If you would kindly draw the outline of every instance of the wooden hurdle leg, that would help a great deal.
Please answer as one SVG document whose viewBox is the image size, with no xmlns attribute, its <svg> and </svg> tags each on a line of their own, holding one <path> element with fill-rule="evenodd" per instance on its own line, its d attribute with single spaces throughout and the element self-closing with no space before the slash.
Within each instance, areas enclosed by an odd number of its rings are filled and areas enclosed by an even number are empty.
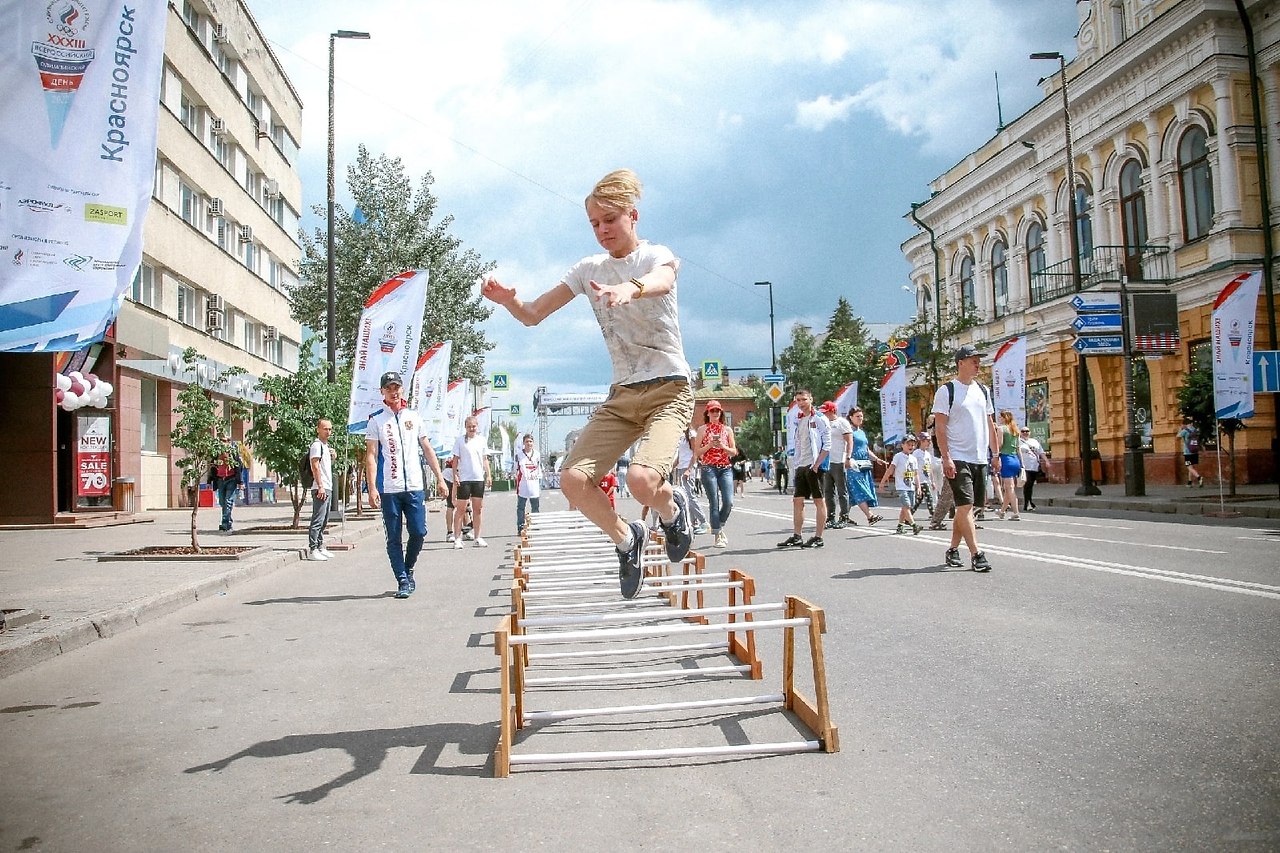
<svg viewBox="0 0 1280 853">
<path fill-rule="evenodd" d="M 750 677 L 755 681 L 763 678 L 762 662 L 759 656 L 754 629 L 746 628 L 743 632 L 745 643 L 732 631 L 727 636 L 727 641 L 729 654 L 751 668 Z M 730 580 L 741 582 L 741 597 L 743 606 L 752 604 L 755 591 L 754 578 L 736 569 L 730 569 Z M 739 604 L 737 588 L 731 587 L 728 591 L 730 607 Z M 744 615 L 744 622 L 752 622 L 752 614 L 748 613 Z M 737 622 L 735 613 L 728 616 L 728 622 Z"/>
<path fill-rule="evenodd" d="M 825 660 L 821 637 L 825 632 L 825 611 L 800 597 L 786 596 L 787 618 L 808 618 L 810 651 L 812 662 L 815 700 L 811 701 L 797 691 L 794 684 L 795 642 L 794 628 L 784 628 L 783 677 L 784 707 L 796 714 L 815 734 L 822 744 L 824 752 L 839 752 L 838 730 L 831 721 L 825 670 Z"/>
<path fill-rule="evenodd" d="M 517 624 L 526 617 L 526 609 L 523 595 L 527 586 L 527 579 L 515 578 L 512 583 L 512 612 Z M 521 646 L 517 653 L 521 658 L 524 666 L 529 666 L 529 652 L 527 646 Z"/>
<path fill-rule="evenodd" d="M 494 777 L 503 778 L 510 776 L 510 756 L 514 727 L 513 711 L 511 705 L 511 649 L 508 641 L 514 616 L 508 615 L 503 618 L 495 635 L 495 652 L 500 658 L 500 694 L 499 737 L 494 753 Z"/>
</svg>

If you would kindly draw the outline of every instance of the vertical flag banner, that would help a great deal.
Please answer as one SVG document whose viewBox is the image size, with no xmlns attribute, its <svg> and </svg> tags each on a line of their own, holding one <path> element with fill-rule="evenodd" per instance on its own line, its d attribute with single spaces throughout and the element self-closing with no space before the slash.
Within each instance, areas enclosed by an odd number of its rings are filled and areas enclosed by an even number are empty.
<svg viewBox="0 0 1280 853">
<path fill-rule="evenodd" d="M 374 291 L 366 302 L 358 324 L 353 381 L 347 427 L 349 433 L 364 433 L 369 415 L 384 407 L 379 380 L 385 371 L 398 371 L 402 377 L 410 374 L 417 361 L 429 277 L 427 271 L 406 271 L 386 281 Z"/>
<path fill-rule="evenodd" d="M 487 406 L 475 410 L 472 414 L 477 420 L 477 435 L 483 438 L 486 448 L 489 449 L 489 435 L 492 423 L 492 408 Z"/>
<path fill-rule="evenodd" d="M 449 367 L 451 356 L 452 341 L 445 341 L 433 345 L 420 357 L 411 382 L 410 406 L 419 413 L 432 446 L 438 456 L 444 449 L 442 442 L 446 427 L 446 409 Z"/>
<path fill-rule="evenodd" d="M 1025 390 L 1027 351 L 1026 338 L 1018 337 L 1005 342 L 997 351 L 992 370 L 993 381 L 992 386 L 993 406 L 996 411 L 1008 410 L 1012 412 L 1016 423 L 1020 426 L 1026 425 L 1026 394 Z"/>
<path fill-rule="evenodd" d="M 168 6 L 159 0 L 122 4 L 101 0 L 0 2 L 0 172 L 0 351 L 73 351 L 101 340 L 141 262 L 143 226 L 153 188 L 161 73 Z"/>
<path fill-rule="evenodd" d="M 857 406 L 859 385 L 858 381 L 852 381 L 838 391 L 834 400 L 839 415 L 847 417 L 850 410 Z"/>
<path fill-rule="evenodd" d="M 1253 387 L 1253 360 L 1255 321 L 1262 274 L 1259 270 L 1239 275 L 1231 280 L 1216 298 L 1212 312 L 1212 341 L 1214 404 L 1217 419 L 1248 418 L 1254 416 Z"/>
<path fill-rule="evenodd" d="M 893 368 L 885 377 L 880 390 L 881 400 L 881 414 L 883 434 L 883 442 L 886 447 L 902 442 L 906 435 L 906 366 Z"/>
<path fill-rule="evenodd" d="M 456 438 L 462 431 L 462 425 L 465 418 L 465 413 L 470 411 L 470 381 L 465 379 L 452 381 L 448 387 L 446 398 L 446 414 L 445 427 L 442 437 L 443 450 L 444 455 L 440 457 L 442 463 L 452 457 L 452 448 Z"/>
</svg>

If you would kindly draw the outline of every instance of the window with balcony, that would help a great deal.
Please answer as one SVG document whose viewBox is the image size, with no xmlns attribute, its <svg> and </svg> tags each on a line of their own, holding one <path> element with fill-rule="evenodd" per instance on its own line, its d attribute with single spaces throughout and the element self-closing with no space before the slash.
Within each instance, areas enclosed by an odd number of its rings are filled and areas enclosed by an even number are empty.
<svg viewBox="0 0 1280 853">
<path fill-rule="evenodd" d="M 992 287 L 994 317 L 999 318 L 1008 313 L 1009 296 L 1007 258 L 1006 246 L 1003 240 L 998 240 L 993 247 L 991 255 Z"/>
<path fill-rule="evenodd" d="M 966 254 L 961 261 L 960 268 L 960 290 L 961 302 L 964 311 L 970 311 L 976 308 L 974 284 L 974 265 L 972 257 Z"/>
<path fill-rule="evenodd" d="M 1184 134 L 1179 144 L 1179 156 L 1178 165 L 1181 190 L 1184 234 L 1186 240 L 1190 241 L 1206 235 L 1210 230 L 1214 213 L 1212 179 L 1208 156 L 1206 131 L 1199 127 L 1193 127 Z"/>
<path fill-rule="evenodd" d="M 1142 171 L 1140 163 L 1136 160 L 1130 160 L 1121 168 L 1120 179 L 1121 209 L 1124 238 L 1125 269 L 1130 280 L 1142 280 L 1142 254 L 1148 242 L 1147 217 L 1145 195 L 1141 185 Z"/>
<path fill-rule="evenodd" d="M 1044 234 L 1044 228 L 1036 221 L 1028 228 L 1026 242 L 1028 279 L 1030 280 L 1037 274 L 1043 271 L 1046 266 L 1046 260 Z"/>
<path fill-rule="evenodd" d="M 1076 221 L 1078 246 L 1081 262 L 1088 265 L 1093 253 L 1093 235 L 1091 215 L 1092 211 L 1092 189 L 1086 184 L 1082 183 L 1076 187 L 1075 194 Z"/>
<path fill-rule="evenodd" d="M 131 295 L 132 301 L 158 310 L 161 306 L 161 294 L 154 268 L 145 263 L 141 263 L 132 284 Z"/>
</svg>

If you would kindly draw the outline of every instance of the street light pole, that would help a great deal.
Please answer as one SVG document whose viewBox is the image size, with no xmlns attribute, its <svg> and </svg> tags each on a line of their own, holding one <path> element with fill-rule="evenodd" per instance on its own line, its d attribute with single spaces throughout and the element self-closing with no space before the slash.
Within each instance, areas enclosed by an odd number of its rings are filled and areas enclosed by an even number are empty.
<svg viewBox="0 0 1280 853">
<path fill-rule="evenodd" d="M 1075 189 L 1074 162 L 1070 125 L 1069 104 L 1067 93 L 1066 60 L 1061 52 L 1037 52 L 1030 55 L 1031 60 L 1057 60 L 1060 65 L 1060 84 L 1064 125 L 1066 164 L 1067 202 L 1069 226 L 1070 266 L 1073 290 L 1079 293 L 1082 289 Z M 1078 438 L 1080 446 L 1081 484 L 1076 495 L 1099 495 L 1100 491 L 1094 482 L 1092 471 L 1091 435 L 1089 429 L 1090 406 L 1088 398 L 1089 377 L 1086 356 L 1082 353 L 1078 354 L 1077 402 Z"/>
<path fill-rule="evenodd" d="M 942 293 L 940 277 L 940 259 L 936 243 L 935 231 L 917 216 L 917 209 L 922 206 L 921 203 L 911 203 L 910 217 L 922 228 L 926 231 L 929 237 L 934 269 L 933 290 L 936 317 L 937 337 L 933 347 L 933 353 L 932 365 L 933 375 L 932 380 L 935 386 L 940 383 L 940 371 L 939 362 L 943 345 L 942 300 Z"/>
<path fill-rule="evenodd" d="M 771 356 L 771 371 L 777 373 L 777 363 L 775 343 L 774 324 L 774 308 L 772 283 L 768 281 L 757 281 L 754 286 L 764 286 L 768 288 L 769 296 L 770 314 L 769 312 L 770 324 Z"/>
<path fill-rule="evenodd" d="M 328 93 L 327 186 L 327 217 L 326 221 L 327 281 L 326 334 L 327 342 L 328 380 L 331 384 L 336 378 L 336 293 L 335 270 L 334 216 L 335 200 L 335 43 L 337 39 L 370 39 L 369 33 L 346 30 L 339 30 L 330 34 L 329 42 Z"/>
</svg>

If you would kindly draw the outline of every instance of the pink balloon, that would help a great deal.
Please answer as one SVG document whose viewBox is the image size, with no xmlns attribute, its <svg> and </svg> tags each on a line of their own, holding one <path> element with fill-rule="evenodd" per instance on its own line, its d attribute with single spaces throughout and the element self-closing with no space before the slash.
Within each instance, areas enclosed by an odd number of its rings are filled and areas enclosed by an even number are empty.
<svg viewBox="0 0 1280 853">
<path fill-rule="evenodd" d="M 82 394 L 86 393 L 87 389 L 83 382 L 82 382 L 77 379 L 73 378 L 71 386 L 69 390 L 72 395 L 77 397 Z"/>
<path fill-rule="evenodd" d="M 61 388 L 55 390 L 55 402 L 58 404 L 62 403 L 65 396 L 65 392 Z"/>
</svg>

